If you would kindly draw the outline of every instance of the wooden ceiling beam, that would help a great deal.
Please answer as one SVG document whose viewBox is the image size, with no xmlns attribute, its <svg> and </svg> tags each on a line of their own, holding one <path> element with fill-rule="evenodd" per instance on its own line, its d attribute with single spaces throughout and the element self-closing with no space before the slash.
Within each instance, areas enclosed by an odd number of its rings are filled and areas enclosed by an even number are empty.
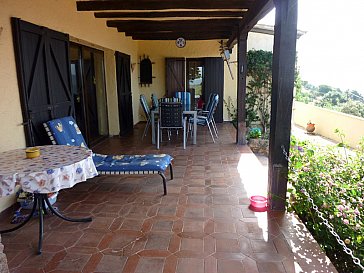
<svg viewBox="0 0 364 273">
<path fill-rule="evenodd" d="M 141 32 L 127 33 L 126 32 L 127 36 L 132 36 L 133 41 L 134 40 L 175 40 L 180 37 L 182 37 L 186 39 L 187 40 L 215 40 L 226 39 L 230 37 L 231 33 L 230 31 L 221 31 L 217 32 L 215 31 L 213 32 L 196 33 L 168 32 Z"/>
<path fill-rule="evenodd" d="M 249 9 L 252 3 L 257 2 L 254 0 L 228 0 L 230 1 L 222 0 L 180 0 L 176 1 L 168 0 L 121 0 L 92 0 L 88 1 L 77 1 L 76 3 L 78 11 L 86 11 L 109 10 L 154 10 L 177 9 L 245 9 Z"/>
<path fill-rule="evenodd" d="M 150 27 L 161 28 L 160 31 L 167 30 L 173 30 L 174 28 L 178 28 L 182 26 L 192 27 L 197 28 L 201 26 L 208 26 L 212 27 L 216 26 L 227 27 L 238 26 L 241 20 L 237 19 L 208 19 L 204 20 L 200 19 L 198 20 L 165 20 L 161 21 L 149 20 L 107 20 L 107 26 L 110 27 L 124 28 L 139 27 Z"/>
<path fill-rule="evenodd" d="M 154 18 L 177 17 L 218 17 L 243 18 L 245 13 L 240 11 L 187 11 L 189 12 L 183 11 L 176 11 L 162 12 L 154 11 L 152 12 L 95 12 L 94 14 L 96 18 Z"/>
<path fill-rule="evenodd" d="M 238 28 L 237 26 L 224 26 L 214 25 L 206 26 L 208 25 L 200 26 L 198 27 L 190 25 L 170 26 L 167 25 L 163 27 L 158 27 L 151 25 L 146 25 L 144 26 L 125 26 L 119 27 L 117 28 L 118 32 L 169 32 L 184 32 L 199 33 L 217 31 L 227 31 L 236 32 Z"/>
<path fill-rule="evenodd" d="M 200 26 L 198 27 L 190 25 L 170 26 L 167 25 L 163 27 L 158 27 L 151 25 L 146 25 L 144 26 L 125 26 L 119 27 L 117 28 L 118 32 L 144 32 L 142 31 L 149 32 L 158 32 L 168 31 L 191 32 L 200 33 L 204 32 L 217 31 L 237 31 L 238 27 L 236 26 L 224 26 L 214 25 L 206 26 L 208 25 Z"/>
<path fill-rule="evenodd" d="M 257 22 L 270 12 L 274 7 L 274 5 L 273 0 L 262 0 L 260 1 L 256 1 L 255 5 L 252 7 L 243 19 L 239 24 L 239 31 L 243 31 L 248 32 L 257 24 Z M 237 35 L 233 34 L 229 39 L 227 43 L 227 48 L 232 48 L 237 42 Z"/>
</svg>

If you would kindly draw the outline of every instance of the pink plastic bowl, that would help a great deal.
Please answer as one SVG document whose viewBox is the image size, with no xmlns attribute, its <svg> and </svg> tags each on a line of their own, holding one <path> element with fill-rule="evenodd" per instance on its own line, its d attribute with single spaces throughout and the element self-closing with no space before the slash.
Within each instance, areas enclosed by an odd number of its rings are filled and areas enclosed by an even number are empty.
<svg viewBox="0 0 364 273">
<path fill-rule="evenodd" d="M 257 195 L 255 196 L 251 196 L 250 199 L 250 205 L 252 209 L 265 209 L 267 206 L 267 198 L 262 196 Z"/>
</svg>

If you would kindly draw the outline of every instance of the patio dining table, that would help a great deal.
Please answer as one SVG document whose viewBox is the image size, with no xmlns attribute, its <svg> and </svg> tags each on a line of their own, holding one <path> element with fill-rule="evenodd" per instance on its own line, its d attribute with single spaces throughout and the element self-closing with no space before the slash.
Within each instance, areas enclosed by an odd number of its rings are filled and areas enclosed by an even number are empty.
<svg viewBox="0 0 364 273">
<path fill-rule="evenodd" d="M 187 110 L 187 109 L 183 111 L 183 115 L 192 115 L 193 117 L 193 139 L 193 144 L 197 144 L 197 110 Z M 152 144 L 156 144 L 155 124 L 155 117 L 156 113 L 158 116 L 159 112 L 158 109 L 155 109 L 151 111 L 151 117 L 152 135 Z"/>
<path fill-rule="evenodd" d="M 38 209 L 39 227 L 38 255 L 41 253 L 43 232 L 43 213 L 47 215 L 47 208 L 55 215 L 66 221 L 75 222 L 88 222 L 92 220 L 91 218 L 74 219 L 64 216 L 52 207 L 47 195 L 63 189 L 70 188 L 76 184 L 98 175 L 97 171 L 92 158 L 92 151 L 86 148 L 77 146 L 57 145 L 47 145 L 45 146 L 39 146 L 40 152 L 40 156 L 35 158 L 26 158 L 25 149 L 19 149 L 7 151 L 0 153 L 0 197 L 9 195 L 15 192 L 17 184 L 21 187 L 23 191 L 33 194 L 33 206 L 29 215 L 22 223 L 15 227 L 5 230 L 1 230 L 0 234 L 14 231 L 25 225 L 32 217 Z"/>
</svg>

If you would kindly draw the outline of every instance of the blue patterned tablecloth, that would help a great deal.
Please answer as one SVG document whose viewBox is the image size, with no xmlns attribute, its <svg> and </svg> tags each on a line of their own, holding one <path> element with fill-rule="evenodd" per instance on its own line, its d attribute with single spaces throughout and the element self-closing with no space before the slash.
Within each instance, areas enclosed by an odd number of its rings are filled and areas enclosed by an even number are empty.
<svg viewBox="0 0 364 273">
<path fill-rule="evenodd" d="M 20 185 L 23 190 L 27 192 L 44 193 L 52 193 L 67 188 L 71 188 L 76 184 L 98 175 L 97 171 L 92 158 L 92 151 L 86 148 L 77 146 L 55 145 L 48 145 L 46 146 L 39 146 L 41 155 L 39 157 L 31 159 L 26 158 L 25 149 L 20 149 L 8 151 L 0 153 L 0 197 L 9 195 L 14 193 L 16 185 Z"/>
</svg>

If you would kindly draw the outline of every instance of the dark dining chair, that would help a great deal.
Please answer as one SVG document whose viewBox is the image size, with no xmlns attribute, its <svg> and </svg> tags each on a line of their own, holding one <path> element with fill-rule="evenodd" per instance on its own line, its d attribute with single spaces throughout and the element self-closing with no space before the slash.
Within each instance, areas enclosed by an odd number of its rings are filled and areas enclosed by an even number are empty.
<svg viewBox="0 0 364 273">
<path fill-rule="evenodd" d="M 163 130 L 167 130 L 169 137 L 171 130 L 183 129 L 183 148 L 186 149 L 186 124 L 187 118 L 183 116 L 183 106 L 181 102 L 168 102 L 161 101 L 159 104 L 159 119 L 157 129 L 157 149 L 159 149 L 162 138 Z"/>
</svg>

